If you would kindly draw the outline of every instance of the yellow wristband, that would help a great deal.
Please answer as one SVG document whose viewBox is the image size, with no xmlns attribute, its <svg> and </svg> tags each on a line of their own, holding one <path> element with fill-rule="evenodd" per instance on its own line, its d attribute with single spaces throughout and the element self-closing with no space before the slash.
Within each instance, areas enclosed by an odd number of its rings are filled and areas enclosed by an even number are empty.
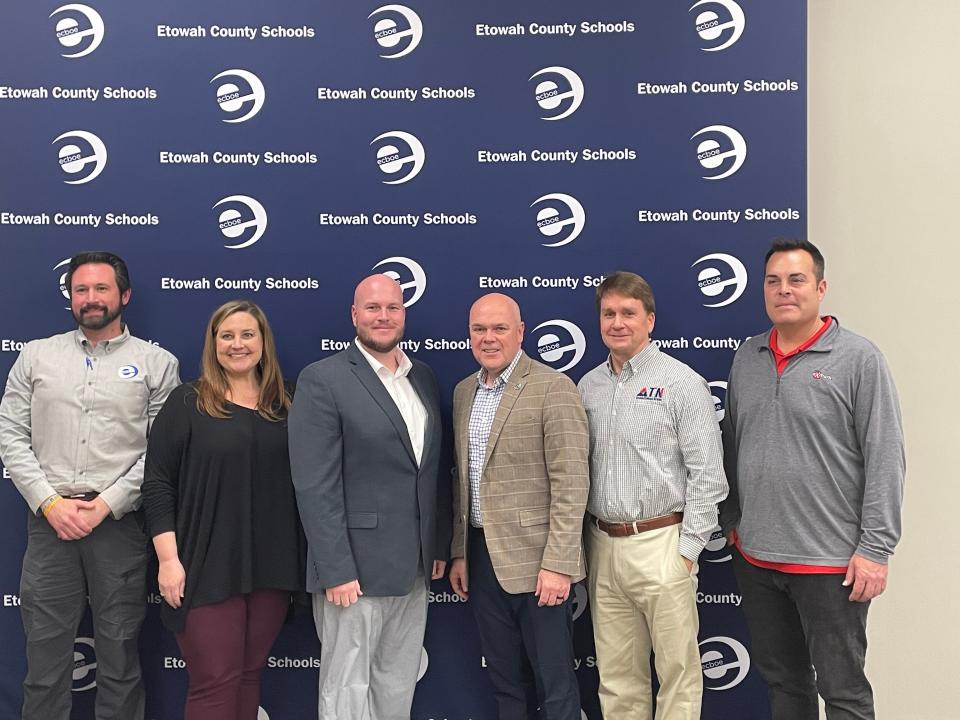
<svg viewBox="0 0 960 720">
<path fill-rule="evenodd" d="M 58 502 L 62 500 L 62 497 L 58 495 L 51 501 L 46 506 L 42 511 L 45 518 L 48 514 L 52 507 L 54 507 Z"/>
</svg>

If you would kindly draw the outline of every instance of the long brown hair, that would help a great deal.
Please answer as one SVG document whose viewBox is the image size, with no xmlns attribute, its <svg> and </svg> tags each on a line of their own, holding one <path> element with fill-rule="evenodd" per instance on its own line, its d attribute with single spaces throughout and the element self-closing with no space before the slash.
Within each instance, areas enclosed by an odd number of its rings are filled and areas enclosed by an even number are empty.
<svg viewBox="0 0 960 720">
<path fill-rule="evenodd" d="M 255 304 L 245 300 L 234 300 L 225 303 L 215 310 L 207 325 L 201 360 L 201 375 L 197 382 L 197 407 L 200 412 L 216 418 L 230 418 L 230 413 L 226 406 L 229 385 L 226 373 L 217 359 L 216 336 L 219 328 L 226 318 L 238 312 L 247 312 L 257 321 L 262 339 L 262 356 L 257 368 L 257 375 L 260 382 L 259 396 L 256 410 L 264 418 L 273 421 L 281 420 L 291 403 L 285 387 L 272 332 L 264 312 Z"/>
</svg>

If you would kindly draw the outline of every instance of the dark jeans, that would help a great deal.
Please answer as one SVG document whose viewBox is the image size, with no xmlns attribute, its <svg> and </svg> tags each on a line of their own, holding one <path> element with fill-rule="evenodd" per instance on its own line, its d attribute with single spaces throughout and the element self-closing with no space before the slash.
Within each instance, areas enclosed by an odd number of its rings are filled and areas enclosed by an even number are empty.
<svg viewBox="0 0 960 720">
<path fill-rule="evenodd" d="M 95 710 L 96 720 L 141 720 L 144 715 L 144 691 L 139 660 L 138 637 L 146 610 L 146 575 L 148 544 L 139 512 L 127 514 L 119 521 L 109 516 L 84 539 L 61 541 L 47 521 L 28 513 L 28 538 L 21 579 L 21 611 L 26 639 L 27 674 L 24 683 L 23 720 L 66 720 L 70 717 L 73 662 L 77 629 L 89 598 L 94 628 L 97 692 Z"/>
<path fill-rule="evenodd" d="M 287 613 L 290 595 L 289 591 L 261 590 L 244 595 L 234 596 L 220 603 L 192 608 L 188 611 L 184 630 L 176 635 L 190 677 L 184 716 L 185 720 L 257 720 L 260 695 L 260 675 Z"/>
<path fill-rule="evenodd" d="M 790 574 L 758 567 L 747 562 L 739 552 L 733 551 L 733 566 L 742 597 L 742 607 L 750 630 L 753 662 L 768 685 L 773 720 L 818 720 L 818 693 L 824 700 L 828 720 L 871 720 L 875 718 L 871 686 L 863 672 L 867 643 L 865 628 L 869 604 L 849 601 L 850 587 L 842 587 L 843 576 L 836 574 Z"/>
<path fill-rule="evenodd" d="M 578 683 L 575 672 L 572 639 L 572 606 L 569 600 L 560 605 L 537 607 L 538 599 L 533 593 L 509 594 L 502 589 L 495 575 L 482 530 L 470 528 L 468 573 L 470 603 L 478 628 L 482 649 L 497 703 L 499 720 L 580 720 L 581 716 Z"/>
</svg>

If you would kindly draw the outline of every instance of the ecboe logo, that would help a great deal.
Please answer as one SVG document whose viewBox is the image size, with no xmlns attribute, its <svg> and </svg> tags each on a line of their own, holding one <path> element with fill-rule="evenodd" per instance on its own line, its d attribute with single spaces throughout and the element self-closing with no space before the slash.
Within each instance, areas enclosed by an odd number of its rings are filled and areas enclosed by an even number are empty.
<svg viewBox="0 0 960 720">
<path fill-rule="evenodd" d="M 77 637 L 75 642 L 74 653 L 74 667 L 72 673 L 73 684 L 72 688 L 73 692 L 81 692 L 89 690 L 96 686 L 96 669 L 97 665 L 93 638 Z"/>
<path fill-rule="evenodd" d="M 66 132 L 58 136 L 51 144 L 63 143 L 59 148 L 58 154 L 61 170 L 69 176 L 81 175 L 81 178 L 64 180 L 66 184 L 82 184 L 92 181 L 102 173 L 107 161 L 107 149 L 101 139 L 92 133 L 81 130 L 75 130 Z"/>
<path fill-rule="evenodd" d="M 739 40 L 745 28 L 745 16 L 743 10 L 735 0 L 701 0 L 689 8 L 690 13 L 697 8 L 706 6 L 722 10 L 726 18 L 722 18 L 714 9 L 703 9 L 697 16 L 695 22 L 695 28 L 698 35 L 707 45 L 700 49 L 710 52 L 721 51 L 731 46 Z"/>
<path fill-rule="evenodd" d="M 424 294 L 427 284 L 427 280 L 425 272 L 421 265 L 410 258 L 395 256 L 380 261 L 371 269 L 376 270 L 382 266 L 397 265 L 402 269 L 403 273 L 395 269 L 381 270 L 382 274 L 386 275 L 399 282 L 404 298 L 404 306 L 409 307 L 415 304 Z M 402 278 L 411 278 L 406 280 Z"/>
<path fill-rule="evenodd" d="M 76 49 L 76 52 L 65 52 L 60 54 L 66 58 L 79 58 L 94 52 L 103 40 L 105 28 L 102 18 L 97 11 L 86 5 L 73 3 L 60 6 L 47 17 L 52 18 L 57 15 L 63 15 L 56 22 L 55 30 L 58 41 L 65 48 Z"/>
<path fill-rule="evenodd" d="M 560 120 L 570 116 L 578 109 L 584 98 L 584 87 L 581 79 L 578 74 L 571 69 L 559 66 L 552 66 L 540 70 L 532 75 L 528 80 L 532 82 L 535 78 L 547 76 L 536 85 L 535 92 L 535 98 L 538 106 L 547 113 L 540 118 L 546 120 Z"/>
<path fill-rule="evenodd" d="M 727 287 L 732 287 L 733 291 L 727 298 L 715 303 L 704 303 L 705 307 L 715 308 L 730 305 L 742 296 L 747 284 L 747 271 L 742 262 L 734 256 L 722 253 L 714 253 L 703 256 L 690 267 L 712 260 L 718 261 L 726 266 L 723 272 L 712 264 L 698 273 L 698 286 L 702 294 L 711 298 L 716 298 L 726 293 Z M 728 273 L 734 274 L 731 278 Z"/>
<path fill-rule="evenodd" d="M 588 595 L 587 590 L 582 583 L 577 583 L 572 586 L 570 601 L 572 605 L 572 620 L 575 622 L 585 611 L 588 605 Z"/>
<path fill-rule="evenodd" d="M 732 561 L 731 550 L 727 547 L 726 538 L 718 525 L 711 533 L 702 553 L 700 557 L 701 561 L 712 563 L 722 563 Z"/>
<path fill-rule="evenodd" d="M 396 59 L 409 54 L 418 46 L 422 38 L 423 31 L 421 19 L 413 10 L 405 6 L 397 4 L 388 4 L 375 10 L 367 17 L 382 16 L 374 23 L 374 37 L 380 48 L 389 51 L 379 56 L 386 59 Z M 398 25 L 397 19 L 402 21 L 402 25 Z"/>
<path fill-rule="evenodd" d="M 727 166 L 718 174 L 701 176 L 708 180 L 719 180 L 729 177 L 738 171 L 745 161 L 747 153 L 746 142 L 742 134 L 732 127 L 723 125 L 711 125 L 696 132 L 690 139 L 693 140 L 703 135 L 708 136 L 697 144 L 697 160 L 704 169 L 712 171 Z"/>
<path fill-rule="evenodd" d="M 425 150 L 420 140 L 410 133 L 398 130 L 384 133 L 376 137 L 370 144 L 372 146 L 383 141 L 398 141 L 407 147 L 403 151 L 393 142 L 385 142 L 378 147 L 376 155 L 378 168 L 387 175 L 394 175 L 404 170 L 409 165 L 404 173 L 396 179 L 381 181 L 385 184 L 395 185 L 404 183 L 414 178 L 421 170 L 425 161 Z"/>
<path fill-rule="evenodd" d="M 585 337 L 579 327 L 572 322 L 560 319 L 555 319 L 544 322 L 534 328 L 534 333 L 544 330 L 543 334 L 537 336 L 537 350 L 541 360 L 560 372 L 564 372 L 576 366 L 583 357 L 586 347 Z"/>
<path fill-rule="evenodd" d="M 551 193 L 537 198 L 530 206 L 531 208 L 540 203 L 546 204 L 537 213 L 537 228 L 542 235 L 551 238 L 563 235 L 556 242 L 548 243 L 540 243 L 545 247 L 558 247 L 566 245 L 574 241 L 582 231 L 585 223 L 585 211 L 581 204 L 576 198 L 564 193 Z"/>
<path fill-rule="evenodd" d="M 706 650 L 701 655 L 702 670 L 704 677 L 704 687 L 709 690 L 720 691 L 731 689 L 744 680 L 750 668 L 750 659 L 748 651 L 742 643 L 730 637 L 722 636 L 715 636 L 699 642 L 699 647 Z"/>
<path fill-rule="evenodd" d="M 712 391 L 712 399 L 715 409 L 718 423 L 724 419 L 725 413 L 724 404 L 726 396 L 727 386 L 727 381 L 712 381 L 707 384 Z M 722 391 L 723 399 L 717 396 Z"/>
<path fill-rule="evenodd" d="M 217 89 L 217 95 L 216 100 L 220 109 L 231 117 L 221 119 L 226 123 L 242 123 L 255 116 L 263 106 L 265 99 L 265 88 L 260 79 L 254 73 L 241 69 L 228 69 L 211 78 L 210 83 L 223 79 L 226 79 Z"/>
<path fill-rule="evenodd" d="M 70 299 L 70 295 L 69 290 L 66 285 L 66 279 L 68 270 L 67 266 L 69 265 L 71 258 L 67 258 L 56 264 L 52 269 L 56 271 L 63 267 L 63 271 L 59 275 L 59 288 L 61 295 L 69 301 Z"/>
<path fill-rule="evenodd" d="M 241 249 L 251 246 L 262 237 L 267 226 L 267 214 L 262 204 L 252 197 L 244 195 L 232 195 L 222 199 L 214 205 L 212 209 L 216 209 L 222 205 L 228 206 L 220 213 L 218 220 L 220 232 L 228 239 L 235 240 L 246 236 L 245 240 L 235 244 L 227 244 L 223 247 L 230 249 Z"/>
</svg>

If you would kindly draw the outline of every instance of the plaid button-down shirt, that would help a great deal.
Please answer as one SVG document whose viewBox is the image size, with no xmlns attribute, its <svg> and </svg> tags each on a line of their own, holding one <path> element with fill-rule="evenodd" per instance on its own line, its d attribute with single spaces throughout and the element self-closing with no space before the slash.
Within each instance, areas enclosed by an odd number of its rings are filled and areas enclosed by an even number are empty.
<svg viewBox="0 0 960 720">
<path fill-rule="evenodd" d="M 477 375 L 477 387 L 469 421 L 469 449 L 470 511 L 470 523 L 476 527 L 483 527 L 482 514 L 480 506 L 480 485 L 487 445 L 493 421 L 507 383 L 523 352 L 519 350 L 512 362 L 498 377 L 492 386 L 485 384 L 486 369 L 481 368 Z"/>
</svg>

